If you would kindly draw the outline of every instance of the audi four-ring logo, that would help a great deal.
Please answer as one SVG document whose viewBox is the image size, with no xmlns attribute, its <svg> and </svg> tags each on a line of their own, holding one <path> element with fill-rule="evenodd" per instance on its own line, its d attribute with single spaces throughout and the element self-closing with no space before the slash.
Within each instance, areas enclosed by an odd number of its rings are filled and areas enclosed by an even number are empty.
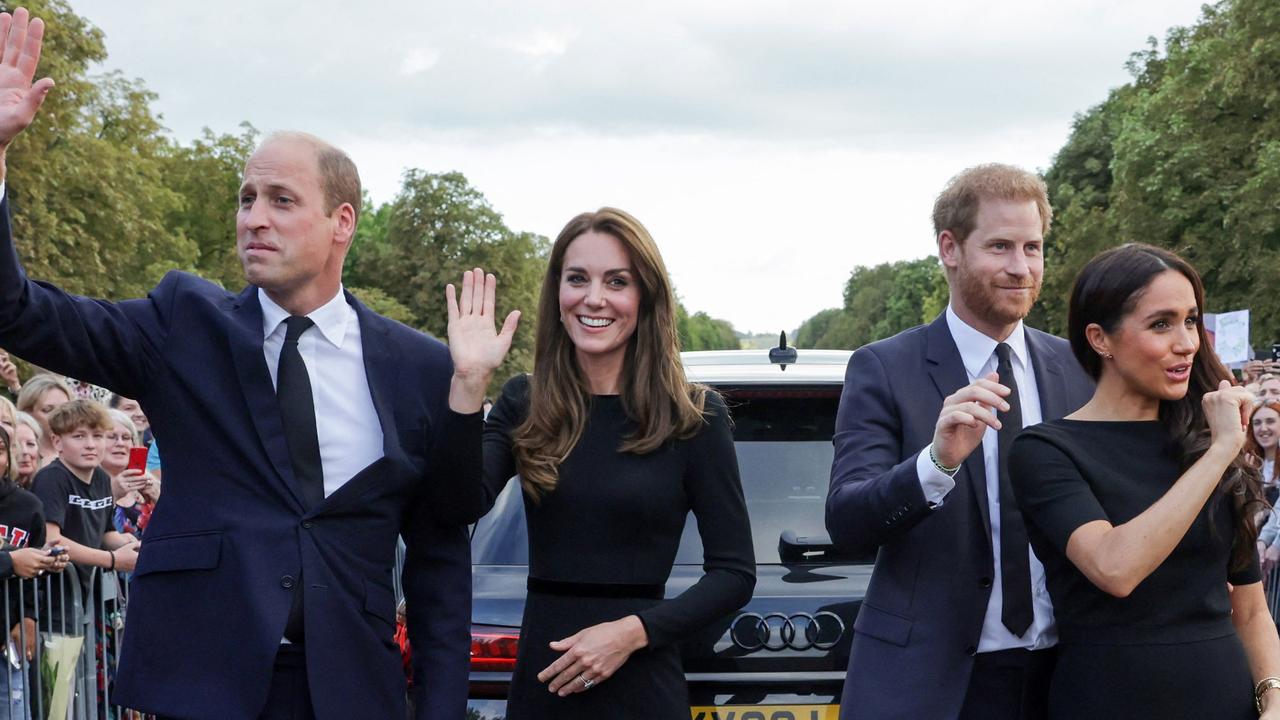
<svg viewBox="0 0 1280 720">
<path fill-rule="evenodd" d="M 821 611 L 815 614 L 803 613 L 786 614 L 777 612 L 762 615 L 755 613 L 745 613 L 738 616 L 730 626 L 730 635 L 735 645 L 744 650 L 751 651 L 762 649 L 778 651 L 788 648 L 799 651 L 812 649 L 825 650 L 835 647 L 844 633 L 845 625 L 839 616 L 829 611 Z"/>
</svg>

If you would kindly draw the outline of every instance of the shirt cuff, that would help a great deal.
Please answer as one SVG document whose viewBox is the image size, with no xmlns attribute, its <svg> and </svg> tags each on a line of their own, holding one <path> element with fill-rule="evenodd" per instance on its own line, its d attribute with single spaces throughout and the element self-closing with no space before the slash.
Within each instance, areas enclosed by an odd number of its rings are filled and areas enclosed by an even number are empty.
<svg viewBox="0 0 1280 720">
<path fill-rule="evenodd" d="M 917 458 L 917 473 L 923 494 L 927 502 L 931 505 L 941 505 L 945 497 L 955 486 L 954 478 L 939 470 L 930 458 L 931 444 L 921 450 Z"/>
</svg>

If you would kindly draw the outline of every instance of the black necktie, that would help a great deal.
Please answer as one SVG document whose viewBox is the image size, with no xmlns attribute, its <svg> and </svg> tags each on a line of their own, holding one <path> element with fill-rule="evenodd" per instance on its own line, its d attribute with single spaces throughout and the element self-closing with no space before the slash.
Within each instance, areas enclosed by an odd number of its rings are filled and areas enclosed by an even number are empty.
<svg viewBox="0 0 1280 720">
<path fill-rule="evenodd" d="M 292 316 L 286 320 L 286 335 L 279 359 L 276 390 L 292 466 L 309 510 L 324 499 L 324 480 L 318 441 L 315 409 L 308 372 L 298 348 L 300 335 L 315 324 L 308 317 Z"/>
<path fill-rule="evenodd" d="M 1009 344 L 1001 343 L 996 346 L 998 381 L 1012 391 L 1006 399 L 1010 406 L 1010 410 L 998 413 L 1001 427 L 998 433 L 1000 529 L 1002 594 L 1002 622 L 1015 636 L 1022 636 L 1033 621 L 1028 543 L 1027 535 L 1021 514 L 1014 499 L 1008 472 L 1008 456 L 1013 441 L 1023 427 L 1019 389 L 1013 373 Z"/>
<path fill-rule="evenodd" d="M 299 337 L 315 323 L 307 317 L 291 316 L 286 321 L 286 335 L 278 363 L 276 390 L 292 466 L 309 510 L 324 499 L 323 474 L 318 442 L 314 404 L 309 376 L 298 348 Z M 291 642 L 301 643 L 304 638 L 302 574 L 299 570 L 284 634 Z"/>
</svg>

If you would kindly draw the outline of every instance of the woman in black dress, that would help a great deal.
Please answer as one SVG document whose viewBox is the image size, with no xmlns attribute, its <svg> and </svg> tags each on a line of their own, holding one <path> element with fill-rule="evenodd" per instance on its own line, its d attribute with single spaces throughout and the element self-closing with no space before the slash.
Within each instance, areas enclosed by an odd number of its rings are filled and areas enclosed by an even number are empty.
<svg viewBox="0 0 1280 720">
<path fill-rule="evenodd" d="M 1202 321 L 1203 289 L 1197 273 L 1178 256 L 1148 245 L 1127 245 L 1096 256 L 1077 277 L 1070 303 L 1068 324 L 1073 353 L 1098 383 L 1092 400 L 1067 418 L 1027 428 L 1011 447 L 1010 476 L 1037 556 L 1043 561 L 1060 635 L 1060 652 L 1050 691 L 1050 718 L 1256 718 L 1255 693 L 1265 718 L 1280 718 L 1280 643 L 1264 599 L 1255 545 L 1257 511 L 1264 506 L 1257 474 L 1241 455 L 1252 396 L 1235 386 L 1207 340 Z"/>
<path fill-rule="evenodd" d="M 530 548 L 530 577 L 517 661 L 507 706 L 507 720 L 593 718 L 688 719 L 690 709 L 677 643 L 695 630 L 742 606 L 751 596 L 755 567 L 749 524 L 738 473 L 727 410 L 718 394 L 686 381 L 678 352 L 674 295 L 658 250 L 642 225 L 623 211 L 607 208 L 573 218 L 554 243 L 540 299 L 533 375 L 512 378 L 488 416 L 485 432 L 485 479 L 495 495 L 517 471 L 523 484 Z M 662 598 L 689 510 L 694 512 L 704 548 L 704 577 L 675 598 Z"/>
</svg>

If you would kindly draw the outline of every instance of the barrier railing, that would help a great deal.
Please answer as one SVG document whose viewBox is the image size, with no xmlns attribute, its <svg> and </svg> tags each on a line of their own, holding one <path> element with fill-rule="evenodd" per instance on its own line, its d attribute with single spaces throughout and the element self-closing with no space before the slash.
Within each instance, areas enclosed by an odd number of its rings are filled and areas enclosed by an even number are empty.
<svg viewBox="0 0 1280 720">
<path fill-rule="evenodd" d="M 117 573 L 70 565 L 63 572 L 26 580 L 12 578 L 4 581 L 4 642 L 0 662 L 0 720 L 134 720 L 144 716 L 109 704 L 109 693 L 118 660 L 118 649 L 128 588 Z"/>
</svg>

